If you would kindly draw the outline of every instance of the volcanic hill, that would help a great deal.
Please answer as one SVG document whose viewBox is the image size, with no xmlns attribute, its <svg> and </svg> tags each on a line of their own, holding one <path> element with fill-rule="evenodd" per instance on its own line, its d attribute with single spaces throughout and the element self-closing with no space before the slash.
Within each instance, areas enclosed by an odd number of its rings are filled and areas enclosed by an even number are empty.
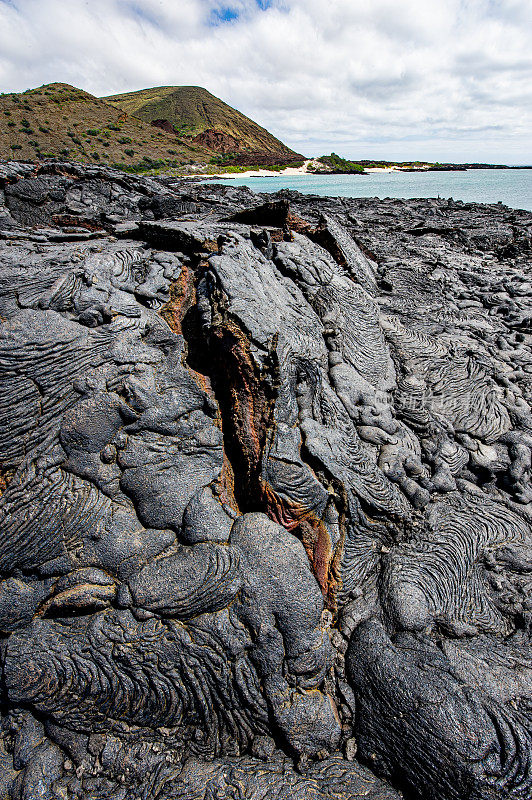
<svg viewBox="0 0 532 800">
<path fill-rule="evenodd" d="M 157 128 L 103 100 L 68 84 L 54 83 L 20 93 L 0 95 L 0 158 L 34 161 L 56 156 L 87 163 L 100 163 L 141 170 L 154 166 L 209 162 L 215 154 L 198 143 Z"/>
<path fill-rule="evenodd" d="M 194 86 L 170 86 L 152 88 L 101 98 L 118 109 L 166 131 L 188 139 L 193 144 L 209 148 L 224 156 L 228 162 L 241 165 L 292 164 L 303 160 L 304 156 L 293 151 L 262 127 L 203 88 Z"/>
</svg>

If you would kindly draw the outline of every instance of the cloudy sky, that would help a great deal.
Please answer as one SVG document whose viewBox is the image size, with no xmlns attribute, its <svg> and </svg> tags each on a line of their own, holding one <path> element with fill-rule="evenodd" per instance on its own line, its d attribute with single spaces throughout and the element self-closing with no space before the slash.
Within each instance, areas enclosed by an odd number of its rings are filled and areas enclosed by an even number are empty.
<svg viewBox="0 0 532 800">
<path fill-rule="evenodd" d="M 532 13 L 530 0 L 0 0 L 0 91 L 19 91 L 53 81 L 67 82 L 99 95 L 161 85 L 201 85 L 265 126 L 293 148 L 309 156 L 334 151 L 350 157 L 532 163 Z"/>
</svg>

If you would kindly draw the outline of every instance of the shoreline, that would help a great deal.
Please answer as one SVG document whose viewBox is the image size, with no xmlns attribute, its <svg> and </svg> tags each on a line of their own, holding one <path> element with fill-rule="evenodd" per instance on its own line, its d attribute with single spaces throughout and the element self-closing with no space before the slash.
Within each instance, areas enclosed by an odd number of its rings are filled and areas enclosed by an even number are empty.
<svg viewBox="0 0 532 800">
<path fill-rule="evenodd" d="M 421 176 L 404 170 L 380 169 L 361 177 L 348 174 L 298 175 L 286 176 L 281 173 L 268 176 L 246 177 L 245 174 L 215 177 L 197 176 L 195 182 L 224 185 L 228 187 L 246 186 L 259 193 L 274 193 L 283 189 L 288 189 L 307 195 L 355 198 L 370 197 L 405 199 L 429 197 L 434 198 L 442 197 L 468 203 L 481 203 L 489 205 L 501 203 L 511 208 L 532 211 L 532 193 L 530 189 L 531 167 L 526 168 L 501 170 L 467 170 L 454 174 L 438 171 L 426 171 Z"/>
<path fill-rule="evenodd" d="M 248 170 L 244 172 L 234 173 L 211 173 L 202 175 L 202 177 L 228 179 L 259 177 L 290 176 L 291 177 L 299 175 L 318 175 L 322 176 L 340 174 L 333 172 L 322 172 L 318 173 L 308 169 L 308 165 L 313 163 L 314 159 L 307 159 L 302 167 L 286 167 L 284 170 L 278 171 L 263 169 Z M 393 166 L 388 167 L 377 167 L 365 168 L 365 172 L 360 174 L 385 173 L 397 171 L 405 171 L 404 168 Z M 426 171 L 424 168 L 418 171 Z"/>
<path fill-rule="evenodd" d="M 218 172 L 214 173 L 205 173 L 196 176 L 203 179 L 221 179 L 225 180 L 261 177 L 294 177 L 300 175 L 313 175 L 321 177 L 333 176 L 340 174 L 356 174 L 354 173 L 318 172 L 308 169 L 308 165 L 312 163 L 314 159 L 308 159 L 302 167 L 288 167 L 280 171 L 264 169 L 252 169 L 237 173 Z M 521 170 L 532 169 L 532 166 L 486 166 L 478 167 L 470 166 L 460 169 L 461 165 L 457 165 L 446 169 L 434 169 L 432 164 L 427 163 L 419 167 L 404 167 L 397 165 L 382 167 L 366 167 L 364 173 L 356 175 L 361 177 L 365 175 L 393 173 L 393 172 L 406 173 L 451 172 L 476 171 L 480 169 L 493 170 L 507 169 L 512 170 Z"/>
<path fill-rule="evenodd" d="M 205 173 L 200 177 L 210 178 L 231 179 L 257 177 L 293 176 L 304 175 L 314 175 L 322 177 L 324 176 L 342 174 L 333 172 L 315 172 L 304 167 L 292 168 L 288 167 L 280 171 L 274 171 L 265 169 L 249 170 L 245 172 L 233 173 L 217 173 L 209 174 Z M 404 169 L 397 167 L 387 167 L 385 168 L 366 168 L 364 173 L 360 173 L 360 175 L 375 173 L 385 173 L 397 171 L 405 172 Z M 342 173 L 345 174 L 355 174 L 353 173 Z M 421 172 L 426 170 L 418 170 Z"/>
</svg>

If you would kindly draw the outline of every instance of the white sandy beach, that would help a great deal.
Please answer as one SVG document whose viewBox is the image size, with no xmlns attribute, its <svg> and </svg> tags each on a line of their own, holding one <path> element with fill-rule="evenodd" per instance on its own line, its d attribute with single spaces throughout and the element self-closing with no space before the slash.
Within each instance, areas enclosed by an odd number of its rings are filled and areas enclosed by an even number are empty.
<svg viewBox="0 0 532 800">
<path fill-rule="evenodd" d="M 302 167 L 288 167 L 281 171 L 276 171 L 264 169 L 250 170 L 245 172 L 231 173 L 216 173 L 207 177 L 224 178 L 237 178 L 260 177 L 266 177 L 274 175 L 284 175 L 289 176 L 309 174 L 309 171 L 307 168 L 311 161 L 312 160 L 307 160 Z"/>
</svg>

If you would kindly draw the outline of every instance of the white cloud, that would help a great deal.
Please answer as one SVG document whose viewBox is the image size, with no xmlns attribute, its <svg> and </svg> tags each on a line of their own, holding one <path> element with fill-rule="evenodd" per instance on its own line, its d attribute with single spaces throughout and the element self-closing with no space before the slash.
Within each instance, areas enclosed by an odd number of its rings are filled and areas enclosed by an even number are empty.
<svg viewBox="0 0 532 800">
<path fill-rule="evenodd" d="M 532 64 L 528 0 L 275 0 L 260 3 L 252 0 L 0 0 L 0 90 L 13 91 L 54 81 L 66 81 L 99 95 L 156 85 L 201 84 L 266 127 L 296 149 L 309 155 L 334 150 L 353 157 L 412 158 L 532 162 L 531 140 Z M 215 26 L 225 16 L 230 21 Z"/>
</svg>

